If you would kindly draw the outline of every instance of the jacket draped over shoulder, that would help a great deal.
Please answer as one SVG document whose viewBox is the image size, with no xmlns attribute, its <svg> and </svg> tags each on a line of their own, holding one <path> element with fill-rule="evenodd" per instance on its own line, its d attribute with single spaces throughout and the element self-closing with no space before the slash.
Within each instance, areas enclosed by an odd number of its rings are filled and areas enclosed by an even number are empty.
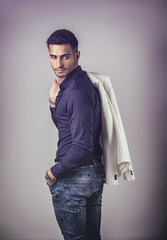
<svg viewBox="0 0 167 240">
<path fill-rule="evenodd" d="M 113 185 L 118 185 L 118 178 L 122 175 L 124 179 L 130 181 L 134 181 L 135 179 L 134 173 L 130 156 L 127 142 L 124 130 L 116 99 L 114 91 L 111 82 L 110 77 L 105 75 L 95 73 L 85 72 L 91 81 L 94 86 L 98 89 L 100 97 L 101 105 L 102 122 L 102 126 L 101 143 L 103 151 L 103 161 L 105 169 L 106 179 L 106 184 Z"/>
</svg>

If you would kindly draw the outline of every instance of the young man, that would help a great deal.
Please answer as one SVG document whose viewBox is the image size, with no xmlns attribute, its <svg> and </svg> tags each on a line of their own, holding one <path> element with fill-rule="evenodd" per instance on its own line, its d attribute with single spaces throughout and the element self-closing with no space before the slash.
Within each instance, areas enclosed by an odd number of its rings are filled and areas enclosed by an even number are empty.
<svg viewBox="0 0 167 240">
<path fill-rule="evenodd" d="M 101 114 L 99 94 L 97 89 L 93 85 L 87 75 L 82 70 L 78 63 L 80 55 L 78 48 L 78 42 L 74 34 L 68 30 L 62 29 L 56 31 L 48 38 L 47 43 L 51 66 L 57 77 L 57 80 L 54 80 L 49 93 L 50 108 L 53 121 L 58 129 L 59 136 L 58 147 L 55 162 L 56 164 L 47 171 L 46 176 L 47 183 L 49 186 L 52 197 L 55 214 L 58 223 L 65 240 L 101 240 L 100 232 L 102 197 L 104 178 L 104 171 L 101 158 L 102 154 L 102 150 L 99 143 L 99 137 L 101 133 Z"/>
</svg>

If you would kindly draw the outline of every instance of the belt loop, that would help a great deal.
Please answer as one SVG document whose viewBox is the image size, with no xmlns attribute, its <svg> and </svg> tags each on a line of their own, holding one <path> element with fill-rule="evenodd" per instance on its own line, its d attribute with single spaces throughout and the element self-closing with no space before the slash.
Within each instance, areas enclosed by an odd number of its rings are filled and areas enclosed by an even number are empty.
<svg viewBox="0 0 167 240">
<path fill-rule="evenodd" d="M 99 165 L 98 161 L 94 159 L 93 162 L 96 168 L 97 167 L 98 169 Z"/>
</svg>

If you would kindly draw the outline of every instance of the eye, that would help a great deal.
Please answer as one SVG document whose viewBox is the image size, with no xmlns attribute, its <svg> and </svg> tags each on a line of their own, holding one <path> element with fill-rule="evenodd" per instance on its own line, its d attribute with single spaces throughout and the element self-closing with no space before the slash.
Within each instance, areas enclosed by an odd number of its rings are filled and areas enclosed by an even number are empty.
<svg viewBox="0 0 167 240">
<path fill-rule="evenodd" d="M 64 58 L 62 59 L 68 60 L 70 57 L 70 55 L 66 55 L 62 57 Z"/>
<path fill-rule="evenodd" d="M 49 57 L 54 60 L 56 59 L 56 56 L 52 55 Z"/>
</svg>

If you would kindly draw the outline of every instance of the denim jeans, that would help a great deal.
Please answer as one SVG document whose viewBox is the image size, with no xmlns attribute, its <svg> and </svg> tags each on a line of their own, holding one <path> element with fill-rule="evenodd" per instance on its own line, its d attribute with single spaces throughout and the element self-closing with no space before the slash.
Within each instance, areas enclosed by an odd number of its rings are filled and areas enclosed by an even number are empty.
<svg viewBox="0 0 167 240">
<path fill-rule="evenodd" d="M 59 180 L 53 185 L 49 186 L 52 198 L 55 214 L 57 221 L 65 240 L 101 240 L 100 232 L 101 218 L 102 194 L 103 190 L 104 178 L 104 171 L 102 166 L 88 165 L 90 166 L 85 166 L 76 168 L 71 171 L 68 175 Z"/>
</svg>

